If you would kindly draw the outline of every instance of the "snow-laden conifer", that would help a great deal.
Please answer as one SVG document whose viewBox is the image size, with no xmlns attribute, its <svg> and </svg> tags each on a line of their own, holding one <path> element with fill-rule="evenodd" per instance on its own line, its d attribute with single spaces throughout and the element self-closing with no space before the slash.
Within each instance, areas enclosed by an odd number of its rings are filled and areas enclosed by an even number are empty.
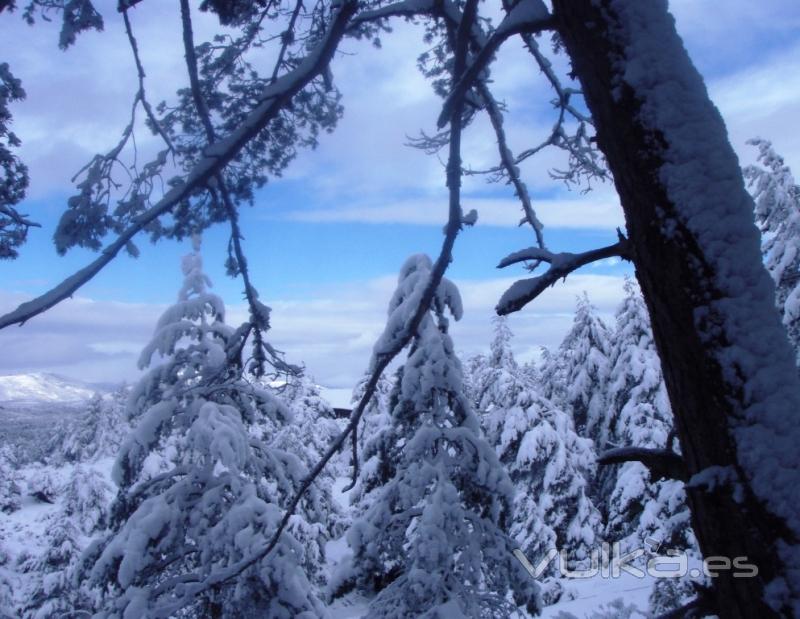
<svg viewBox="0 0 800 619">
<path fill-rule="evenodd" d="M 340 433 L 340 425 L 329 402 L 322 397 L 319 387 L 308 376 L 296 376 L 280 389 L 278 396 L 291 411 L 291 422 L 276 425 L 270 445 L 298 458 L 307 472 L 319 461 L 331 442 Z M 314 480 L 311 491 L 302 501 L 296 512 L 290 520 L 287 530 L 305 549 L 302 567 L 316 588 L 325 588 L 327 579 L 325 549 L 326 542 L 340 536 L 344 529 L 346 518 L 344 511 L 333 498 L 332 494 L 335 477 L 344 470 L 340 460 L 325 468 Z M 270 432 L 264 437 L 269 440 Z"/>
<path fill-rule="evenodd" d="M 768 140 L 754 139 L 747 142 L 759 148 L 758 161 L 761 165 L 746 166 L 743 173 L 749 182 L 755 203 L 755 216 L 762 233 L 762 250 L 767 268 L 776 286 L 776 302 L 797 357 L 797 364 L 800 368 L 800 187 L 796 183 L 791 171 L 781 156 L 777 154 Z"/>
<path fill-rule="evenodd" d="M 646 307 L 637 287 L 631 278 L 625 281 L 625 296 L 616 314 L 617 325 L 612 353 L 612 367 L 609 379 L 608 399 L 611 413 L 606 424 L 601 427 L 599 451 L 615 447 L 637 447 L 653 449 L 675 449 L 674 441 L 668 441 L 673 423 L 660 363 L 653 339 Z M 607 538 L 621 542 L 624 548 L 641 547 L 647 537 L 683 550 L 689 548 L 693 542 L 682 483 L 675 480 L 653 480 L 645 466 L 638 462 L 627 462 L 619 466 L 603 467 L 599 493 L 603 498 L 607 516 Z"/>
<path fill-rule="evenodd" d="M 653 339 L 648 313 L 637 286 L 629 277 L 624 284 L 625 296 L 616 313 L 616 327 L 611 354 L 611 368 L 608 385 L 609 417 L 601 429 L 599 451 L 619 447 L 638 447 L 652 449 L 676 449 L 678 441 L 670 440 L 673 421 L 659 360 Z M 692 530 L 683 482 L 672 479 L 654 479 L 644 465 L 638 462 L 626 462 L 620 465 L 601 467 L 598 482 L 598 491 L 606 517 L 606 536 L 609 541 L 618 542 L 624 553 L 643 547 L 652 550 L 652 544 L 657 544 L 661 555 L 670 550 L 697 556 L 696 543 Z M 694 590 L 690 580 L 686 577 L 679 579 L 657 579 L 651 596 L 651 610 L 659 614 L 676 609 Z"/>
<path fill-rule="evenodd" d="M 195 239 L 194 252 L 184 257 L 182 265 L 185 278 L 177 303 L 165 311 L 140 359 L 140 367 L 149 368 L 133 390 L 127 411 L 135 428 L 123 444 L 112 473 L 120 491 L 112 507 L 111 529 L 86 552 L 83 562 L 92 581 L 106 589 L 100 617 L 167 617 L 179 611 L 186 617 L 238 616 L 257 616 L 283 618 L 324 616 L 324 611 L 301 567 L 306 549 L 288 531 L 282 535 L 274 552 L 222 585 L 195 596 L 191 583 L 199 583 L 262 549 L 282 517 L 281 502 L 293 492 L 307 471 L 300 459 L 268 444 L 264 429 L 281 423 L 289 411 L 270 393 L 244 380 L 236 353 L 242 346 L 240 332 L 225 324 L 223 300 L 209 292 L 199 253 L 199 239 Z M 147 468 L 148 457 L 157 452 L 162 466 L 155 470 Z"/>
<path fill-rule="evenodd" d="M 108 509 L 111 498 L 112 488 L 103 476 L 95 470 L 84 466 L 78 465 L 73 469 L 69 479 L 63 490 L 62 495 L 61 509 L 66 517 L 70 517 L 83 534 L 90 535 L 96 530 L 105 527 L 107 523 Z"/>
<path fill-rule="evenodd" d="M 572 327 L 563 340 L 557 353 L 559 359 L 555 362 L 556 374 L 563 386 L 563 405 L 572 413 L 576 430 L 579 435 L 596 440 L 608 411 L 605 392 L 609 369 L 610 334 L 607 327 L 597 315 L 595 307 L 591 305 L 588 296 L 586 292 L 578 298 Z"/>
<path fill-rule="evenodd" d="M 2 445 L 0 448 L 0 511 L 8 513 L 14 512 L 20 508 L 20 504 L 22 489 L 22 480 L 19 471 L 17 459 L 8 445 Z"/>
<path fill-rule="evenodd" d="M 353 555 L 344 569 L 344 579 L 368 594 L 374 594 L 366 617 L 417 617 L 440 618 L 510 616 L 509 605 L 535 611 L 539 605 L 537 586 L 511 552 L 515 546 L 505 532 L 512 522 L 513 485 L 490 447 L 481 436 L 478 421 L 463 391 L 462 372 L 448 332 L 447 311 L 457 320 L 462 314 L 457 288 L 445 278 L 436 290 L 429 310 L 419 324 L 392 399 L 391 433 L 387 433 L 385 449 L 395 466 L 385 483 L 374 491 L 381 495 L 354 524 L 346 536 Z M 376 356 L 408 320 L 430 278 L 432 263 L 426 255 L 411 256 L 401 269 L 398 286 L 390 305 L 386 331 L 376 345 Z"/>
<path fill-rule="evenodd" d="M 130 428 L 125 416 L 125 411 L 130 389 L 124 386 L 107 395 L 96 394 L 88 403 L 85 414 L 68 424 L 51 442 L 49 461 L 54 464 L 80 462 L 86 462 L 116 455 Z"/>
<path fill-rule="evenodd" d="M 496 449 L 514 484 L 516 492 L 514 515 L 510 531 L 528 558 L 535 564 L 551 549 L 565 550 L 571 562 L 582 562 L 589 558 L 592 548 L 599 542 L 601 527 L 600 515 L 589 497 L 587 480 L 594 472 L 594 454 L 592 442 L 576 435 L 569 415 L 538 394 L 516 362 L 510 347 L 511 332 L 504 318 L 497 318 L 488 365 L 481 381 L 483 388 L 480 404 L 480 412 L 488 440 Z"/>
<path fill-rule="evenodd" d="M 93 609 L 94 601 L 87 588 L 74 578 L 74 571 L 85 543 L 86 539 L 72 517 L 61 510 L 48 520 L 44 543 L 46 549 L 39 555 L 28 559 L 22 569 L 30 574 L 24 602 L 22 606 L 23 616 L 32 619 L 49 619 L 53 617 L 67 616 L 81 612 L 88 613 Z"/>
<path fill-rule="evenodd" d="M 359 475 L 349 496 L 352 509 L 356 516 L 361 516 L 366 512 L 380 493 L 374 491 L 383 487 L 394 474 L 394 464 L 392 460 L 392 423 L 391 410 L 398 397 L 397 390 L 401 373 L 397 373 L 394 386 L 383 374 L 378 381 L 374 394 L 366 408 L 363 417 L 364 421 L 359 428 L 358 442 L 359 446 Z M 352 401 L 354 408 L 363 396 L 370 374 L 366 373 L 353 389 Z"/>
<path fill-rule="evenodd" d="M 464 379 L 464 387 L 465 393 L 474 407 L 477 409 L 480 398 L 480 378 L 484 373 L 487 362 L 486 354 L 478 353 L 467 358 L 463 363 Z"/>
</svg>

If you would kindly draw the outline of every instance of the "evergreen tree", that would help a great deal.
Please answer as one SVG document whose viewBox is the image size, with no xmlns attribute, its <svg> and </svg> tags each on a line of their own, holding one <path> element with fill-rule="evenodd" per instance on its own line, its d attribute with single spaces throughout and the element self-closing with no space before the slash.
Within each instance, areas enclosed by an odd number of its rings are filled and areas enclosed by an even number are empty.
<svg viewBox="0 0 800 619">
<path fill-rule="evenodd" d="M 116 455 L 130 427 L 125 418 L 125 411 L 130 389 L 124 386 L 105 396 L 97 394 L 89 401 L 86 413 L 77 420 L 69 424 L 51 443 L 51 452 L 50 461 L 56 464 L 67 462 L 86 462 Z"/>
<path fill-rule="evenodd" d="M 392 464 L 385 467 L 379 497 L 353 525 L 347 537 L 353 556 L 343 569 L 344 577 L 367 593 L 375 594 L 366 617 L 415 617 L 440 618 L 509 616 L 507 592 L 513 591 L 513 605 L 536 611 L 539 603 L 536 585 L 513 556 L 514 545 L 503 531 L 511 524 L 513 486 L 489 445 L 480 436 L 479 424 L 463 391 L 462 371 L 449 336 L 446 310 L 459 320 L 462 312 L 457 288 L 445 278 L 435 292 L 430 309 L 420 323 L 392 396 L 391 429 L 385 433 L 384 450 Z M 426 255 L 409 257 L 401 270 L 398 287 L 391 301 L 386 331 L 375 347 L 377 356 L 401 326 L 406 323 L 430 277 L 432 263 Z"/>
<path fill-rule="evenodd" d="M 46 503 L 55 503 L 59 490 L 58 484 L 51 471 L 48 467 L 39 465 L 32 468 L 27 477 L 27 493 L 39 501 Z"/>
<path fill-rule="evenodd" d="M 608 399 L 611 413 L 601 431 L 601 450 L 617 447 L 640 447 L 652 449 L 675 449 L 674 442 L 669 440 L 673 423 L 660 363 L 653 339 L 647 310 L 634 280 L 627 278 L 624 286 L 625 296 L 616 314 L 617 325 L 611 354 L 612 364 L 609 380 Z M 619 543 L 623 552 L 646 547 L 645 540 L 658 542 L 660 554 L 669 549 L 698 555 L 683 483 L 676 480 L 654 480 L 643 464 L 636 462 L 600 467 L 598 490 L 606 516 L 606 538 Z M 651 609 L 656 615 L 674 610 L 695 592 L 690 577 L 679 579 L 656 579 L 650 600 Z"/>
<path fill-rule="evenodd" d="M 510 346 L 511 332 L 503 318 L 498 317 L 486 372 L 481 381 L 484 387 L 480 405 L 484 427 L 490 444 L 495 445 L 499 457 L 509 473 L 516 489 L 515 509 L 511 532 L 528 558 L 536 562 L 551 549 L 565 550 L 572 561 L 585 561 L 598 541 L 601 524 L 599 513 L 588 496 L 587 478 L 594 472 L 594 454 L 591 441 L 577 436 L 569 416 L 537 393 L 514 359 Z"/>
<path fill-rule="evenodd" d="M 7 444 L 0 446 L 0 511 L 8 513 L 14 512 L 20 508 L 22 481 L 19 473 L 17 459 Z"/>
<path fill-rule="evenodd" d="M 278 424 L 270 444 L 299 459 L 305 472 L 315 466 L 341 429 L 330 404 L 321 396 L 319 387 L 308 377 L 303 375 L 292 378 L 288 384 L 281 389 L 279 397 L 291 411 L 291 422 Z M 336 477 L 343 467 L 338 461 L 320 473 L 313 482 L 312 489 L 290 521 L 287 530 L 305 549 L 302 567 L 315 586 L 320 590 L 326 586 L 326 570 L 325 544 L 332 539 L 340 536 L 344 529 L 346 517 L 343 511 L 333 499 L 333 485 Z M 265 432 L 265 440 L 269 440 L 270 432 Z"/>
<path fill-rule="evenodd" d="M 646 307 L 633 280 L 628 278 L 625 283 L 625 297 L 616 314 L 617 326 L 612 354 L 612 367 L 609 380 L 608 400 L 611 410 L 607 423 L 601 427 L 599 451 L 614 447 L 638 447 L 654 449 L 674 448 L 668 441 L 672 428 L 672 418 L 659 360 L 653 339 Z M 648 471 L 640 462 L 627 462 L 619 466 L 601 467 L 600 488 L 599 493 L 606 508 L 608 539 L 621 542 L 625 549 L 641 546 L 646 538 L 651 537 L 671 547 L 683 550 L 694 547 L 682 483 L 672 480 L 652 481 Z"/>
<path fill-rule="evenodd" d="M 554 353 L 546 347 L 541 347 L 541 359 L 539 367 L 537 370 L 537 379 L 536 383 L 540 388 L 542 396 L 551 401 L 558 406 L 564 407 L 566 405 L 565 356 L 560 354 L 560 350 Z"/>
<path fill-rule="evenodd" d="M 464 369 L 464 390 L 466 395 L 477 411 L 479 405 L 480 397 L 482 388 L 480 382 L 482 376 L 484 375 L 487 363 L 487 357 L 482 352 L 469 357 L 463 365 Z"/>
<path fill-rule="evenodd" d="M 770 141 L 762 139 L 754 139 L 747 142 L 759 148 L 758 161 L 762 166 L 752 165 L 745 167 L 744 174 L 750 185 L 755 203 L 755 216 L 762 233 L 762 250 L 767 268 L 776 286 L 776 302 L 796 354 L 797 364 L 800 369 L 800 188 L 782 157 L 775 152 Z"/>
<path fill-rule="evenodd" d="M 358 438 L 359 446 L 359 451 L 363 454 L 370 439 L 378 435 L 381 429 L 387 425 L 390 419 L 389 410 L 389 401 L 392 389 L 392 382 L 382 374 L 378 380 L 374 393 L 363 414 L 364 423 L 360 429 Z M 365 373 L 353 389 L 351 403 L 354 409 L 363 397 L 371 374 Z"/>
<path fill-rule="evenodd" d="M 178 612 L 194 617 L 238 616 L 299 617 L 323 616 L 325 611 L 302 570 L 305 548 L 289 531 L 283 534 L 273 552 L 222 586 L 198 595 L 181 583 L 200 582 L 261 549 L 281 518 L 280 503 L 293 493 L 307 471 L 300 460 L 267 443 L 260 429 L 280 423 L 288 410 L 269 393 L 244 380 L 241 367 L 230 352 L 242 349 L 241 332 L 225 325 L 222 299 L 208 292 L 199 251 L 199 238 L 194 239 L 194 252 L 183 259 L 184 283 L 177 302 L 162 315 L 153 338 L 141 355 L 140 366 L 150 368 L 133 390 L 127 413 L 136 426 L 123 445 L 112 472 L 120 491 L 113 505 L 110 530 L 88 550 L 82 563 L 90 570 L 91 581 L 106 590 L 100 617 L 168 615 Z M 144 467 L 149 454 L 164 449 L 167 470 L 154 476 Z M 164 361 L 152 365 L 157 352 Z"/>
<path fill-rule="evenodd" d="M 104 528 L 107 524 L 108 512 L 112 489 L 101 474 L 95 470 L 78 465 L 74 468 L 69 480 L 64 489 L 61 508 L 65 516 L 70 517 L 84 535 L 91 535 L 95 530 Z"/>
<path fill-rule="evenodd" d="M 366 408 L 363 417 L 364 421 L 358 434 L 359 454 L 359 474 L 349 496 L 352 511 L 355 517 L 360 517 L 369 509 L 381 492 L 376 492 L 393 476 L 394 465 L 391 459 L 392 431 L 392 418 L 390 412 L 398 398 L 397 387 L 402 372 L 396 373 L 394 385 L 383 374 L 379 379 L 373 396 Z M 354 408 L 363 396 L 370 375 L 368 371 L 357 384 L 353 392 L 352 401 Z"/>
<path fill-rule="evenodd" d="M 25 616 L 34 619 L 48 619 L 92 609 L 92 599 L 78 583 L 74 582 L 72 572 L 80 555 L 84 542 L 84 536 L 69 516 L 62 512 L 53 517 L 47 527 L 44 552 L 34 559 L 27 561 L 23 569 L 32 573 L 33 577 L 32 586 L 23 609 Z"/>
<path fill-rule="evenodd" d="M 572 413 L 576 430 L 580 436 L 597 440 L 607 412 L 607 404 L 605 400 L 605 392 L 609 369 L 609 362 L 608 358 L 610 345 L 608 328 L 596 314 L 596 309 L 591 304 L 586 293 L 578 297 L 572 328 L 563 339 L 557 355 L 561 358 L 555 362 L 556 375 L 563 380 L 563 405 Z"/>
</svg>

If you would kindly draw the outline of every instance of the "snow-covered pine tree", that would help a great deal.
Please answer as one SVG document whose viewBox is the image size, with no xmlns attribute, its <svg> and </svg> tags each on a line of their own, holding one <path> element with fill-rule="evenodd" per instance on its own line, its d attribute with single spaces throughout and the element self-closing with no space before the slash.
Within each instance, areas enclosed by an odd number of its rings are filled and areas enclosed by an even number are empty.
<svg viewBox="0 0 800 619">
<path fill-rule="evenodd" d="M 339 433 L 341 429 L 330 404 L 321 395 L 320 389 L 311 378 L 302 375 L 291 378 L 288 384 L 282 387 L 278 396 L 291 411 L 291 422 L 274 425 L 274 429 L 264 428 L 264 438 L 271 446 L 299 458 L 305 472 L 315 466 L 332 441 Z M 327 467 L 316 477 L 312 485 L 312 492 L 305 496 L 298 510 L 290 519 L 287 531 L 302 544 L 305 550 L 302 567 L 317 589 L 321 590 L 327 587 L 325 548 L 327 542 L 341 535 L 345 527 L 346 515 L 333 498 L 333 486 L 336 476 L 342 472 L 341 456 L 338 461 Z"/>
<path fill-rule="evenodd" d="M 557 350 L 555 353 L 548 348 L 543 346 L 541 349 L 541 359 L 536 373 L 537 377 L 536 383 L 540 390 L 541 395 L 558 406 L 564 407 L 566 399 L 565 368 L 565 358 Z"/>
<path fill-rule="evenodd" d="M 483 389 L 479 408 L 488 441 L 495 446 L 499 457 L 509 473 L 516 490 L 514 516 L 510 530 L 525 554 L 535 564 L 551 549 L 565 550 L 571 562 L 580 562 L 589 558 L 591 550 L 599 540 L 602 527 L 599 513 L 588 496 L 587 478 L 593 475 L 595 465 L 592 441 L 576 435 L 569 415 L 538 394 L 515 361 L 510 345 L 512 334 L 504 318 L 496 318 L 489 362 L 481 381 Z"/>
<path fill-rule="evenodd" d="M 61 506 L 64 515 L 72 519 L 84 535 L 91 535 L 94 531 L 105 527 L 107 523 L 109 505 L 112 494 L 112 488 L 103 476 L 94 469 L 78 465 L 73 470 L 69 480 L 64 488 Z"/>
<path fill-rule="evenodd" d="M 382 375 L 378 381 L 374 394 L 366 408 L 363 417 L 364 421 L 359 430 L 358 439 L 359 474 L 349 496 L 352 516 L 361 517 L 370 507 L 380 493 L 376 492 L 394 475 L 394 463 L 392 459 L 392 442 L 393 433 L 391 411 L 398 398 L 399 385 L 402 368 L 396 373 L 394 383 Z M 367 372 L 353 389 L 352 400 L 354 408 L 363 396 L 371 372 Z"/>
<path fill-rule="evenodd" d="M 625 296 L 616 313 L 616 326 L 611 353 L 611 368 L 608 385 L 608 399 L 610 414 L 600 433 L 598 452 L 617 447 L 638 447 L 652 449 L 675 449 L 674 441 L 669 441 L 673 422 L 660 363 L 654 343 L 648 314 L 637 285 L 627 277 L 624 286 Z M 606 521 L 606 537 L 609 542 L 619 542 L 622 552 L 648 547 L 645 540 L 658 542 L 660 554 L 669 548 L 697 556 L 696 540 L 692 531 L 683 482 L 672 479 L 654 480 L 643 464 L 636 462 L 626 462 L 620 465 L 600 466 L 598 478 L 598 496 Z M 656 615 L 674 610 L 695 593 L 689 578 L 677 579 L 657 579 L 651 597 L 651 608 Z"/>
<path fill-rule="evenodd" d="M 317 463 L 332 441 L 341 432 L 342 424 L 337 418 L 332 406 L 323 396 L 320 388 L 311 377 L 304 374 L 292 377 L 278 392 L 278 396 L 292 412 L 293 418 L 291 424 L 285 424 L 281 431 L 295 434 L 298 441 L 295 448 L 287 448 L 290 452 L 299 455 L 306 466 L 310 468 Z M 320 475 L 333 479 L 337 474 L 342 472 L 343 466 L 341 462 L 345 458 L 339 458 Z"/>
<path fill-rule="evenodd" d="M 611 353 L 611 368 L 608 381 L 608 396 L 609 414 L 599 427 L 597 446 L 598 453 L 618 447 L 666 448 L 672 425 L 672 417 L 658 356 L 653 339 L 646 307 L 633 280 L 627 277 L 624 286 L 625 296 L 616 313 L 616 327 Z M 614 541 L 627 541 L 630 546 L 640 546 L 651 531 L 640 530 L 640 519 L 648 504 L 660 494 L 660 483 L 651 483 L 648 470 L 640 462 L 627 462 L 619 466 L 600 467 L 598 483 L 598 496 L 607 517 L 607 537 Z M 682 492 L 680 482 L 666 481 L 670 487 L 677 484 L 677 491 Z"/>
<path fill-rule="evenodd" d="M 116 455 L 130 428 L 125 415 L 125 411 L 130 391 L 129 387 L 121 386 L 109 395 L 97 394 L 90 400 L 85 414 L 65 427 L 63 432 L 52 441 L 50 461 L 56 464 L 64 462 L 86 462 L 105 457 L 111 457 Z"/>
<path fill-rule="evenodd" d="M 0 569 L 0 619 L 14 619 L 10 613 L 14 610 L 16 604 L 14 598 L 14 592 L 12 584 L 2 569 Z M 0 568 L 3 568 L 6 562 L 5 550 L 0 546 Z"/>
<path fill-rule="evenodd" d="M 796 183 L 790 169 L 768 140 L 757 138 L 747 142 L 759 148 L 758 161 L 762 166 L 751 165 L 744 168 L 744 176 L 748 180 L 755 203 L 755 217 L 762 234 L 762 250 L 767 268 L 776 286 L 776 302 L 796 355 L 796 363 L 800 369 L 800 187 Z"/>
<path fill-rule="evenodd" d="M 67 509 L 63 509 L 48 517 L 44 540 L 45 550 L 37 556 L 26 559 L 20 570 L 30 575 L 26 582 L 27 588 L 21 610 L 24 617 L 31 619 L 47 619 L 64 616 L 80 616 L 79 613 L 88 613 L 93 609 L 94 601 L 90 591 L 75 577 L 74 573 L 87 539 L 85 533 L 92 531 L 82 531 L 73 513 L 69 513 Z"/>
<path fill-rule="evenodd" d="M 391 444 L 385 445 L 395 464 L 390 476 L 378 490 L 380 497 L 352 527 L 347 537 L 353 555 L 343 569 L 344 577 L 368 594 L 374 594 L 367 618 L 408 617 L 441 618 L 510 616 L 509 604 L 536 612 L 539 605 L 538 588 L 513 555 L 514 544 L 505 533 L 512 515 L 513 486 L 490 446 L 480 436 L 479 424 L 463 391 L 462 371 L 448 334 L 447 310 L 458 320 L 462 313 L 460 297 L 454 284 L 443 279 L 418 327 L 397 385 L 391 416 Z M 401 268 L 398 287 L 390 303 L 387 328 L 375 348 L 376 359 L 410 318 L 429 280 L 432 264 L 426 255 L 414 255 Z"/>
<path fill-rule="evenodd" d="M 610 345 L 608 328 L 596 314 L 596 309 L 590 302 L 585 291 L 577 300 L 576 310 L 572 327 L 560 345 L 557 355 L 561 358 L 555 362 L 558 373 L 564 387 L 563 404 L 572 414 L 577 432 L 581 436 L 597 440 L 604 420 L 608 413 L 605 394 L 609 368 L 608 358 Z"/>
<path fill-rule="evenodd" d="M 136 426 L 123 445 L 112 472 L 120 491 L 113 505 L 110 530 L 88 550 L 83 559 L 92 581 L 106 590 L 99 617 L 166 617 L 178 612 L 187 617 L 214 617 L 225 616 L 315 617 L 327 614 L 301 568 L 306 550 L 288 531 L 283 534 L 273 552 L 221 586 L 197 595 L 190 583 L 199 583 L 261 549 L 272 534 L 281 516 L 280 502 L 293 493 L 306 472 L 300 460 L 265 442 L 258 434 L 257 423 L 279 424 L 287 410 L 274 396 L 243 379 L 241 364 L 232 362 L 243 345 L 241 332 L 225 325 L 223 300 L 207 291 L 210 282 L 203 272 L 198 238 L 194 239 L 194 252 L 183 258 L 184 283 L 176 304 L 164 311 L 152 340 L 143 350 L 139 366 L 149 369 L 133 390 L 127 413 Z M 149 455 L 169 447 L 160 457 L 166 464 L 165 471 L 154 475 L 144 466 Z M 158 353 L 162 363 L 153 364 Z"/>
<path fill-rule="evenodd" d="M 463 362 L 464 380 L 464 391 L 471 403 L 474 409 L 477 410 L 479 405 L 481 389 L 480 380 L 485 373 L 485 369 L 488 361 L 485 353 L 478 353 L 469 357 Z"/>
<path fill-rule="evenodd" d="M 387 425 L 390 419 L 389 408 L 389 402 L 392 389 L 392 383 L 385 375 L 381 375 L 376 385 L 374 393 L 362 416 L 363 423 L 359 429 L 358 440 L 360 453 L 366 458 L 365 451 L 370 440 L 379 434 L 381 429 Z M 367 384 L 370 378 L 370 373 L 365 373 L 353 389 L 351 403 L 354 409 L 364 395 Z"/>
<path fill-rule="evenodd" d="M 37 465 L 29 470 L 27 476 L 27 494 L 41 502 L 54 504 L 59 490 L 59 484 L 52 473 L 52 469 L 48 467 Z"/>
<path fill-rule="evenodd" d="M 8 513 L 14 512 L 20 508 L 20 504 L 22 488 L 22 480 L 19 471 L 17 459 L 8 445 L 2 445 L 0 448 L 0 511 Z"/>
</svg>

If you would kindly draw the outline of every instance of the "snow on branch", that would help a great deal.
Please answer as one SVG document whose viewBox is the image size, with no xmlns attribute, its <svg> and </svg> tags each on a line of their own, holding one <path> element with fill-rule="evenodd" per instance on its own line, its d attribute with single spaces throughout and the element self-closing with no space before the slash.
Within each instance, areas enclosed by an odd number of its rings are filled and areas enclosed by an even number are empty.
<svg viewBox="0 0 800 619">
<path fill-rule="evenodd" d="M 411 17 L 416 15 L 427 14 L 434 11 L 436 4 L 435 0 L 405 0 L 400 2 L 392 3 L 376 9 L 364 11 L 355 16 L 351 22 L 351 27 L 392 17 L 401 17 L 399 16 Z"/>
<path fill-rule="evenodd" d="M 497 315 L 505 315 L 519 310 L 560 279 L 566 278 L 569 274 L 581 267 L 600 260 L 615 257 L 630 260 L 628 240 L 618 231 L 619 241 L 612 245 L 577 254 L 565 252 L 561 253 L 554 253 L 539 247 L 531 247 L 511 254 L 499 262 L 497 269 L 525 261 L 546 262 L 551 266 L 541 276 L 517 281 L 503 294 L 496 307 Z"/>
<path fill-rule="evenodd" d="M 244 146 L 265 127 L 296 94 L 326 69 L 334 52 L 345 33 L 347 24 L 357 8 L 355 0 L 345 0 L 331 21 L 331 25 L 317 47 L 294 69 L 266 87 L 262 93 L 258 104 L 248 115 L 237 129 L 207 149 L 205 157 L 198 162 L 185 178 L 183 183 L 175 186 L 148 210 L 135 217 L 133 223 L 120 233 L 116 240 L 109 244 L 94 261 L 67 278 L 47 292 L 32 300 L 19 305 L 15 310 L 0 317 L 0 329 L 15 324 L 21 324 L 70 297 L 115 258 L 134 236 L 152 222 L 169 211 L 181 201 L 188 198 L 202 187 L 236 157 Z"/>
<path fill-rule="evenodd" d="M 481 48 L 456 84 L 445 102 L 437 122 L 438 129 L 444 128 L 452 114 L 452 109 L 456 101 L 460 101 L 485 69 L 494 55 L 505 40 L 517 34 L 526 33 L 530 34 L 540 32 L 553 26 L 552 17 L 541 0 L 521 0 L 507 15 Z"/>
<path fill-rule="evenodd" d="M 661 479 L 673 479 L 686 482 L 689 478 L 687 467 L 681 456 L 669 449 L 652 449 L 636 447 L 623 447 L 605 451 L 597 459 L 597 464 L 608 465 L 636 461 L 642 463 L 650 473 L 652 482 Z"/>
</svg>

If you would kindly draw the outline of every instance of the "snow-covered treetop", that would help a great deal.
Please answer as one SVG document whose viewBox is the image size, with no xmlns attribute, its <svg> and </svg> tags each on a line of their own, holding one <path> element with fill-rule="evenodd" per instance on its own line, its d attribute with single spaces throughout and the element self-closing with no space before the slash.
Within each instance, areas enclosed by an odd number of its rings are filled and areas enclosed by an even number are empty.
<svg viewBox="0 0 800 619">
<path fill-rule="evenodd" d="M 371 367 L 375 367 L 377 358 L 389 350 L 402 335 L 417 309 L 430 280 L 433 263 L 426 254 L 416 254 L 409 257 L 401 268 L 398 279 L 398 285 L 389 303 L 388 318 L 383 334 L 379 337 L 374 347 Z M 449 325 L 444 311 L 448 310 L 456 321 L 463 316 L 463 305 L 457 287 L 448 278 L 442 278 L 433 296 L 431 307 L 436 316 L 439 328 L 446 331 Z M 429 315 L 423 316 L 423 322 L 431 319 Z M 418 333 L 424 332 L 424 326 L 420 325 Z"/>
<path fill-rule="evenodd" d="M 744 168 L 744 174 L 752 186 L 757 221 L 764 233 L 774 233 L 791 217 L 797 217 L 798 206 L 800 202 L 800 186 L 797 185 L 790 169 L 785 163 L 784 159 L 774 149 L 771 142 L 762 138 L 755 138 L 748 141 L 748 144 L 755 146 L 759 151 L 757 159 L 761 166 L 751 165 Z"/>
<path fill-rule="evenodd" d="M 513 334 L 508 325 L 508 319 L 504 316 L 495 316 L 492 320 L 494 327 L 494 333 L 490 348 L 491 351 L 490 364 L 496 367 L 508 366 L 513 367 L 517 365 L 512 353 L 510 344 Z"/>
<path fill-rule="evenodd" d="M 227 361 L 223 340 L 231 336 L 233 330 L 224 324 L 225 308 L 221 298 L 206 291 L 211 285 L 211 280 L 203 273 L 199 234 L 195 235 L 192 242 L 193 252 L 183 257 L 181 267 L 184 277 L 183 283 L 178 295 L 178 302 L 166 309 L 158 321 L 155 333 L 149 344 L 143 349 L 139 361 L 139 367 L 143 369 L 152 364 L 154 354 L 158 353 L 163 358 L 174 354 L 178 345 L 186 341 L 193 343 L 183 347 L 182 353 L 194 359 L 190 365 L 195 368 L 205 367 L 218 368 Z"/>
</svg>

